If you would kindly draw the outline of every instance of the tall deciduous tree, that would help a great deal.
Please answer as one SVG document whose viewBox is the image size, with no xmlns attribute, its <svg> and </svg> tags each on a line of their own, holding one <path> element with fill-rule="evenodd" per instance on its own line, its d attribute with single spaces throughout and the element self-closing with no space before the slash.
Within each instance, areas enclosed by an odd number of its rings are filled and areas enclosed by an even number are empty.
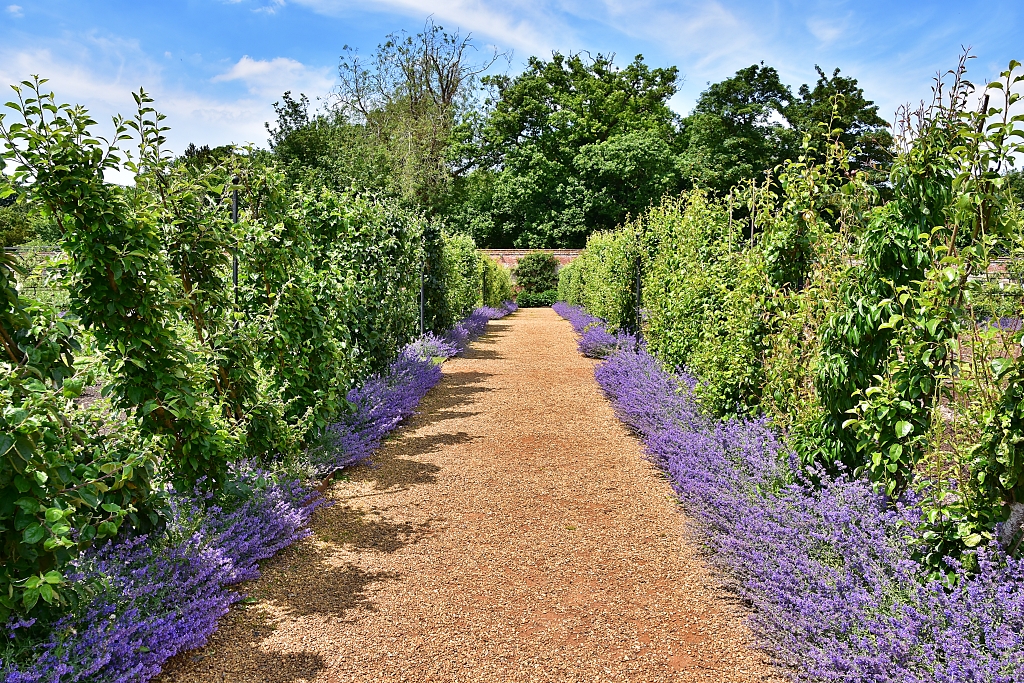
<svg viewBox="0 0 1024 683">
<path fill-rule="evenodd" d="M 454 128 L 472 108 L 478 77 L 505 55 L 494 51 L 482 59 L 474 59 L 477 48 L 471 36 L 448 32 L 429 19 L 424 30 L 414 36 L 404 32 L 389 35 L 368 61 L 347 45 L 339 66 L 340 84 L 336 91 L 337 110 L 348 122 L 361 126 L 386 152 L 391 169 L 392 182 L 397 193 L 433 211 L 453 177 L 449 153 Z"/>
<path fill-rule="evenodd" d="M 681 140 L 680 169 L 687 181 L 723 193 L 741 181 L 758 177 L 792 155 L 799 137 L 785 122 L 784 113 L 794 102 L 791 89 L 782 83 L 777 70 L 761 63 L 740 70 L 732 77 L 711 85 L 701 94 L 693 111 L 683 122 Z"/>
<path fill-rule="evenodd" d="M 285 91 L 282 100 L 273 104 L 277 119 L 274 125 L 266 124 L 270 139 L 270 146 L 275 156 L 284 166 L 292 181 L 304 181 L 308 184 L 321 183 L 339 190 L 346 190 L 386 192 L 391 188 L 391 166 L 387 152 L 363 125 L 350 122 L 338 112 L 329 111 L 311 112 L 309 99 L 302 93 L 297 100 Z"/>
<path fill-rule="evenodd" d="M 637 214 L 678 183 L 671 147 L 676 118 L 666 102 L 676 91 L 677 69 L 649 68 L 640 55 L 624 68 L 617 67 L 610 56 L 563 55 L 555 52 L 550 60 L 531 58 L 525 71 L 517 77 L 499 76 L 484 79 L 495 91 L 492 107 L 480 131 L 473 176 L 492 174 L 488 182 L 475 177 L 476 187 L 490 192 L 487 196 L 469 198 L 478 216 L 489 210 L 489 219 L 476 224 L 490 233 L 476 235 L 485 244 L 534 247 L 582 245 L 589 231 L 614 227 L 630 213 Z"/>
<path fill-rule="evenodd" d="M 866 98 L 856 79 L 841 76 L 839 67 L 835 69 L 830 77 L 816 64 L 819 77 L 813 89 L 804 83 L 798 91 L 799 97 L 785 109 L 784 114 L 789 123 L 801 133 L 810 133 L 821 140 L 819 133 L 824 132 L 837 137 L 851 153 L 850 165 L 852 170 L 865 170 L 875 174 L 881 179 L 891 164 L 893 139 L 887 121 L 879 116 L 877 106 Z M 821 157 L 820 145 L 812 145 L 811 155 Z"/>
</svg>

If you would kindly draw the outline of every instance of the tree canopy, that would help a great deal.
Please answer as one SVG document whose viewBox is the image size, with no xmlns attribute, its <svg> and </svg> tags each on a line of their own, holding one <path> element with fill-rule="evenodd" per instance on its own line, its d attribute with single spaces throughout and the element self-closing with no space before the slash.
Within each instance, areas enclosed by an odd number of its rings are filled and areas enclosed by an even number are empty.
<svg viewBox="0 0 1024 683">
<path fill-rule="evenodd" d="M 695 185 L 724 192 L 741 181 L 761 176 L 793 153 L 798 136 L 785 122 L 784 111 L 794 103 L 790 88 L 782 83 L 776 70 L 761 64 L 739 70 L 734 76 L 709 86 L 700 96 L 692 113 L 683 120 L 680 136 L 680 166 L 685 180 Z"/>
<path fill-rule="evenodd" d="M 484 83 L 494 89 L 492 108 L 478 132 L 477 172 L 494 176 L 483 188 L 489 196 L 474 198 L 478 205 L 489 206 L 491 219 L 477 237 L 485 242 L 534 247 L 582 245 L 590 231 L 614 227 L 630 213 L 636 214 L 678 184 L 671 146 L 676 130 L 676 117 L 666 102 L 676 91 L 677 69 L 650 68 L 639 55 L 623 69 L 616 66 L 612 57 L 553 54 L 550 61 L 532 57 L 525 71 L 514 78 L 503 76 L 488 77 Z"/>
<path fill-rule="evenodd" d="M 295 183 L 314 177 L 337 188 L 390 195 L 487 247 L 580 247 L 592 232 L 611 229 L 668 195 L 697 187 L 721 196 L 741 182 L 764 178 L 788 158 L 822 156 L 827 139 L 838 139 L 848 151 L 851 170 L 866 170 L 881 182 L 888 165 L 893 141 L 886 124 L 855 78 L 817 68 L 818 80 L 793 90 L 773 67 L 760 63 L 738 70 L 733 76 L 707 86 L 688 115 L 680 116 L 668 105 L 681 81 L 677 67 L 651 67 L 640 54 L 623 66 L 612 55 L 554 52 L 549 59 L 531 57 L 519 75 L 490 73 L 502 55 L 492 51 L 480 57 L 474 39 L 428 22 L 421 34 L 391 34 L 367 60 L 347 46 L 339 66 L 340 84 L 325 106 L 313 112 L 308 97 L 286 93 L 276 105 L 277 123 L 268 126 L 273 153 L 283 162 Z"/>
</svg>

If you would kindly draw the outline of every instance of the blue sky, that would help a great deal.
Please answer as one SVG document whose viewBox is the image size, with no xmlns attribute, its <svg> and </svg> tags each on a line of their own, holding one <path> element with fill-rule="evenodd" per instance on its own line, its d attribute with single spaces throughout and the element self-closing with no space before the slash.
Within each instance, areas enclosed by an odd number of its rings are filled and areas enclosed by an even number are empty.
<svg viewBox="0 0 1024 683">
<path fill-rule="evenodd" d="M 774 66 L 793 87 L 815 80 L 814 64 L 856 77 L 887 119 L 899 104 L 928 97 L 931 76 L 955 65 L 962 44 L 972 46 L 977 56 L 970 73 L 978 83 L 996 75 L 1012 57 L 1024 62 L 1024 1 L 942 2 L 862 0 L 858 2 L 685 1 L 565 0 L 330 0 L 52 1 L 0 0 L 0 86 L 37 74 L 47 76 L 60 99 L 85 104 L 102 122 L 115 112 L 131 113 L 131 91 L 143 86 L 156 97 L 158 108 L 168 115 L 170 146 L 178 152 L 189 142 L 214 145 L 229 142 L 265 144 L 264 122 L 273 118 L 271 104 L 286 90 L 325 97 L 334 85 L 338 58 L 346 43 L 368 54 L 389 31 L 420 29 L 429 15 L 446 28 L 471 32 L 480 44 L 512 51 L 511 71 L 518 71 L 530 55 L 549 55 L 552 50 L 615 53 L 622 63 L 641 52 L 652 66 L 677 65 L 684 80 L 671 105 L 681 114 L 689 111 L 703 87 L 757 61 Z"/>
</svg>

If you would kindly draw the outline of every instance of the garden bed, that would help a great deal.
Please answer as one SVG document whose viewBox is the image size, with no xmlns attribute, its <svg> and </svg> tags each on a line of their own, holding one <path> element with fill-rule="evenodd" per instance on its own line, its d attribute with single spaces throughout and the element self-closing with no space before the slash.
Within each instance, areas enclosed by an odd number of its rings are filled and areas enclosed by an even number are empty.
<svg viewBox="0 0 1024 683">
<path fill-rule="evenodd" d="M 665 471 L 722 577 L 751 606 L 751 625 L 777 663 L 798 680 L 859 682 L 1012 682 L 1024 677 L 1024 562 L 1008 557 L 996 543 L 974 550 L 974 569 L 948 559 L 953 582 L 938 580 L 918 561 L 920 548 L 912 533 L 922 525 L 922 512 L 911 495 L 892 502 L 866 480 L 812 471 L 804 476 L 766 419 L 712 419 L 703 414 L 693 397 L 697 378 L 668 371 L 634 339 L 622 334 L 615 344 L 599 319 L 562 303 L 556 308 L 581 335 L 581 350 L 607 358 L 594 372 L 620 418 L 642 438 L 651 459 Z M 597 354 L 586 339 L 601 334 L 606 343 Z"/>
<path fill-rule="evenodd" d="M 36 619 L 12 618 L 6 626 L 8 641 L 0 662 L 5 683 L 137 682 L 150 680 L 159 673 L 164 662 L 178 653 L 203 646 L 231 605 L 246 597 L 233 586 L 259 576 L 259 562 L 309 534 L 307 522 L 324 500 L 311 484 L 279 471 L 266 470 L 247 462 L 234 465 L 227 483 L 231 507 L 207 505 L 208 494 L 172 494 L 165 527 L 154 535 L 127 535 L 100 546 L 75 562 L 65 574 L 75 585 L 72 593 L 86 597 L 35 637 L 14 639 L 17 631 L 36 627 Z M 368 459 L 384 437 L 414 411 L 418 402 L 441 378 L 439 362 L 464 350 L 469 342 L 483 332 L 489 320 L 500 318 L 515 310 L 515 303 L 501 308 L 479 308 L 443 336 L 428 334 L 408 345 L 387 370 L 348 393 L 347 399 L 356 409 L 329 427 L 325 446 L 312 452 L 304 468 L 320 477 Z"/>
</svg>

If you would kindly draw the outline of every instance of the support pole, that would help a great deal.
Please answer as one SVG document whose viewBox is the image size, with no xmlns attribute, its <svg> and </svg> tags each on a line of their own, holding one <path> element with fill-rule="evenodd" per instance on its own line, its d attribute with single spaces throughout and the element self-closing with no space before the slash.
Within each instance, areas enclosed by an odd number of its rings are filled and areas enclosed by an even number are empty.
<svg viewBox="0 0 1024 683">
<path fill-rule="evenodd" d="M 728 196 L 729 222 L 728 226 L 729 234 L 729 251 L 732 252 L 733 236 L 733 208 L 732 203 L 733 195 L 731 189 Z"/>
<path fill-rule="evenodd" d="M 239 267 L 238 260 L 238 250 L 237 245 L 232 255 L 232 278 L 234 294 L 234 307 L 237 313 L 238 305 L 238 271 Z M 232 193 L 232 204 L 231 211 L 233 224 L 238 225 L 238 192 L 237 187 L 240 180 L 238 176 L 233 176 L 232 181 L 233 186 Z"/>
<path fill-rule="evenodd" d="M 641 260 L 638 255 L 637 261 L 637 265 L 635 277 L 635 294 L 636 298 L 635 325 L 636 333 L 638 338 L 642 335 L 642 316 L 641 312 L 642 298 L 642 265 Z"/>
</svg>

